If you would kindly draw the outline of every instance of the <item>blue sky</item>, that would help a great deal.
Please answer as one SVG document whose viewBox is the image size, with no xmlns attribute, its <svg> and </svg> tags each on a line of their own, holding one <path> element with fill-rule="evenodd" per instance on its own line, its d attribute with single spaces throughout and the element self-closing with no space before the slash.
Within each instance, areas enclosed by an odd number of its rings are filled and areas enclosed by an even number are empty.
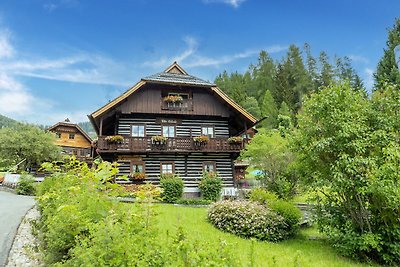
<svg viewBox="0 0 400 267">
<path fill-rule="evenodd" d="M 301 46 L 307 41 L 311 46 L 312 52 L 316 55 L 323 49 L 328 55 L 349 56 L 367 87 L 371 87 L 373 73 L 385 47 L 387 31 L 394 23 L 395 17 L 400 15 L 400 1 L 339 0 L 335 1 L 309 0 L 276 1 L 244 0 L 118 0 L 111 1 L 86 0 L 0 0 L 0 114 L 24 121 L 49 125 L 69 117 L 73 122 L 86 121 L 86 115 L 94 111 L 135 84 L 140 78 L 163 70 L 176 59 L 190 74 L 212 81 L 223 70 L 244 72 L 251 63 L 256 63 L 260 49 L 268 50 L 274 59 L 282 58 L 290 44 Z"/>
</svg>

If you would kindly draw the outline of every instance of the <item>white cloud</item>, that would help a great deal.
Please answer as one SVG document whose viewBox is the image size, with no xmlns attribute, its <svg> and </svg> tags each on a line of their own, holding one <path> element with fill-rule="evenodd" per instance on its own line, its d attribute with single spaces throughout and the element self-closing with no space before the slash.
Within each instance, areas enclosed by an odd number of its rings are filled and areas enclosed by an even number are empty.
<svg viewBox="0 0 400 267">
<path fill-rule="evenodd" d="M 288 46 L 276 45 L 270 46 L 265 48 L 257 49 L 251 49 L 241 52 L 230 55 L 226 55 L 217 57 L 212 57 L 201 55 L 198 51 L 198 43 L 196 39 L 192 37 L 187 37 L 183 39 L 186 47 L 183 52 L 177 55 L 170 57 L 162 57 L 160 59 L 153 61 L 148 61 L 143 64 L 145 66 L 156 68 L 164 67 L 174 61 L 185 65 L 185 67 L 204 67 L 209 66 L 218 67 L 222 65 L 227 64 L 240 59 L 247 58 L 257 55 L 261 50 L 264 50 L 271 54 L 276 53 L 287 50 Z"/>
<path fill-rule="evenodd" d="M 0 59 L 3 58 L 9 58 L 13 56 L 15 52 L 14 49 L 11 44 L 9 38 L 10 40 L 10 33 L 7 31 L 2 31 L 4 32 L 0 32 Z"/>
<path fill-rule="evenodd" d="M 352 60 L 353 62 L 357 62 L 365 64 L 368 64 L 369 62 L 368 58 L 365 57 L 360 55 L 356 55 L 352 54 L 353 55 L 349 55 L 348 58 Z"/>
<path fill-rule="evenodd" d="M 44 4 L 43 3 L 43 7 L 47 12 L 51 13 L 56 10 L 60 8 L 73 8 L 79 6 L 79 0 L 51 0 Z"/>
<path fill-rule="evenodd" d="M 28 87 L 19 79 L 21 76 L 80 83 L 118 85 L 128 86 L 130 83 L 122 78 L 127 77 L 125 68 L 120 64 L 108 58 L 98 54 L 80 53 L 67 57 L 54 59 L 44 58 L 21 58 L 12 44 L 10 40 L 10 31 L 0 31 L 0 114 L 8 116 L 16 119 L 23 120 L 30 118 L 30 122 L 42 123 L 50 121 L 51 118 L 64 119 L 65 116 L 77 119 L 74 121 L 87 120 L 86 116 L 89 112 L 82 113 L 76 112 L 70 114 L 62 113 L 57 116 L 54 112 L 50 112 L 55 104 L 52 100 L 44 98 L 39 98 L 32 94 Z"/>
<path fill-rule="evenodd" d="M 364 72 L 365 74 L 365 85 L 367 90 L 370 91 L 372 90 L 374 83 L 374 70 L 370 68 L 365 68 Z"/>
<path fill-rule="evenodd" d="M 235 8 L 238 8 L 241 4 L 245 2 L 247 0 L 203 0 L 203 2 L 207 4 L 212 3 L 221 3 L 229 5 Z"/>
</svg>

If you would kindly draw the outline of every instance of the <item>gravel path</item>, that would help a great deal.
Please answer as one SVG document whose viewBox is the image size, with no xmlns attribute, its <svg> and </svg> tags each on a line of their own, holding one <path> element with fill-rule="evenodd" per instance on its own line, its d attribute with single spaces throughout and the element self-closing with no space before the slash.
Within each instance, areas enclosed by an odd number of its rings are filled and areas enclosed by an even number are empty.
<svg viewBox="0 0 400 267">
<path fill-rule="evenodd" d="M 34 201 L 33 197 L 23 196 L 16 195 L 11 193 L 7 192 L 0 191 L 0 266 L 5 266 L 9 252 L 11 247 L 18 228 L 27 211 L 33 207 Z"/>
<path fill-rule="evenodd" d="M 31 228 L 31 221 L 39 217 L 39 213 L 35 208 L 30 209 L 19 227 L 11 249 L 9 255 L 8 262 L 6 267 L 24 267 L 43 266 L 40 262 L 40 253 L 37 252 L 37 242 L 36 238 L 32 235 Z"/>
</svg>

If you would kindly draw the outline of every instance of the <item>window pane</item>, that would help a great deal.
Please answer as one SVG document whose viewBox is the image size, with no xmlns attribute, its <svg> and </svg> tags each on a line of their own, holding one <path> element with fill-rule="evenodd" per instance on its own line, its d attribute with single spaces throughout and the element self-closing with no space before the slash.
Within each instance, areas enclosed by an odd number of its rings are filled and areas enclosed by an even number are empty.
<svg viewBox="0 0 400 267">
<path fill-rule="evenodd" d="M 143 165 L 141 164 L 133 164 L 132 167 L 132 171 L 136 173 L 136 172 L 143 173 Z"/>
<path fill-rule="evenodd" d="M 165 137 L 175 137 L 175 126 L 164 126 L 162 128 L 164 138 Z"/>
<path fill-rule="evenodd" d="M 162 165 L 162 174 L 172 174 L 173 172 L 173 165 L 169 163 L 165 163 L 163 164 Z"/>
<path fill-rule="evenodd" d="M 140 137 L 144 137 L 144 126 L 142 125 L 140 126 L 139 127 L 139 135 Z"/>
<path fill-rule="evenodd" d="M 215 170 L 214 163 L 205 163 L 204 166 L 204 172 L 215 172 Z"/>
<path fill-rule="evenodd" d="M 213 135 L 213 127 L 202 127 L 202 135 L 207 135 L 205 136 L 213 137 L 214 133 Z"/>
<path fill-rule="evenodd" d="M 144 137 L 144 125 L 133 125 L 132 128 L 132 136 L 135 137 Z"/>
</svg>

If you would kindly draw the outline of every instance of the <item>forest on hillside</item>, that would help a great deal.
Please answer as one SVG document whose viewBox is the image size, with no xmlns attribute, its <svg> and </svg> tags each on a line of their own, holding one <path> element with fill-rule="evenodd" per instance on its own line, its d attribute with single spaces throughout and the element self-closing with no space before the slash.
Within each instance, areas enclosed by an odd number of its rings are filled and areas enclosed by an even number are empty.
<svg viewBox="0 0 400 267">
<path fill-rule="evenodd" d="M 352 65 L 351 59 L 348 57 L 329 56 L 326 52 L 321 51 L 318 56 L 313 56 L 310 45 L 306 43 L 302 48 L 295 45 L 290 46 L 285 56 L 280 60 L 274 60 L 265 50 L 259 53 L 258 61 L 255 65 L 251 64 L 246 72 L 243 74 L 236 72 L 229 74 L 225 71 L 215 79 L 215 83 L 226 93 L 258 119 L 268 117 L 261 125 L 267 128 L 276 128 L 279 114 L 292 117 L 294 124 L 296 115 L 301 107 L 305 97 L 334 82 L 343 81 L 348 81 L 354 90 L 366 92 L 364 84 Z"/>
</svg>

